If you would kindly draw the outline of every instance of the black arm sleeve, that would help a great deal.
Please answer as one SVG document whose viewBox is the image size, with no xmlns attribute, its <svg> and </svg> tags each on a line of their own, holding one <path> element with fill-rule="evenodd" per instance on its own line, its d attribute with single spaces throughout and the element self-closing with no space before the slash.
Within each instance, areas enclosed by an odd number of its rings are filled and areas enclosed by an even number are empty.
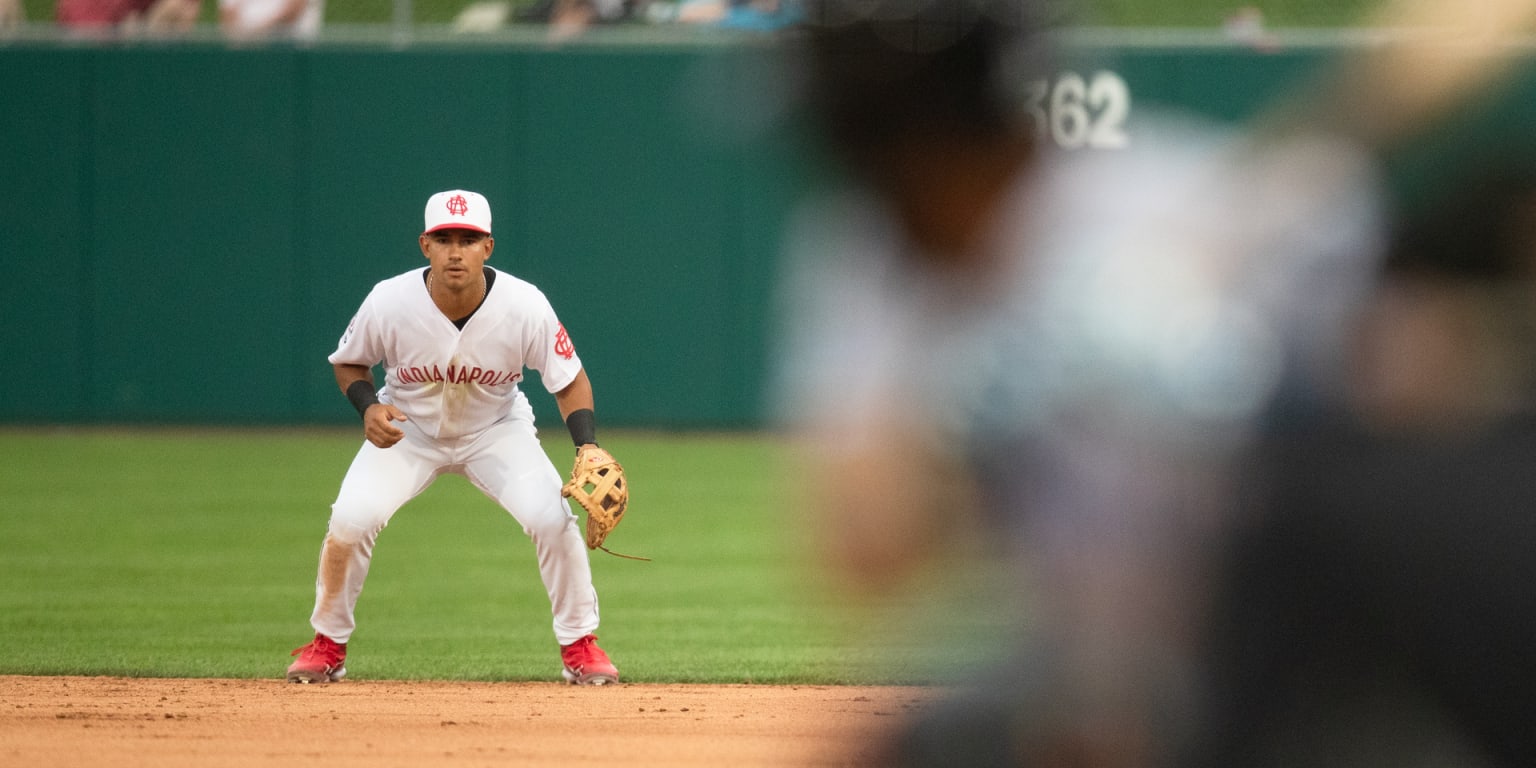
<svg viewBox="0 0 1536 768">
<path fill-rule="evenodd" d="M 366 379 L 360 379 L 347 386 L 346 396 L 362 418 L 369 406 L 380 402 L 374 384 Z"/>
<path fill-rule="evenodd" d="M 596 444 L 595 437 L 595 415 L 593 409 L 583 409 L 575 410 L 567 417 L 565 422 L 574 444 L 579 447 L 585 444 Z"/>
</svg>

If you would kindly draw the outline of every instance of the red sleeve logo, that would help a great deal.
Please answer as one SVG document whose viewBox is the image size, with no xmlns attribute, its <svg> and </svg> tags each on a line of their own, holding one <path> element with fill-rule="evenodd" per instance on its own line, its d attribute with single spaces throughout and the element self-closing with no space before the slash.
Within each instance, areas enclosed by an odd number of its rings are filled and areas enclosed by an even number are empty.
<svg viewBox="0 0 1536 768">
<path fill-rule="evenodd" d="M 560 325 L 556 336 L 554 348 L 555 353 L 565 360 L 569 360 L 573 358 L 575 352 L 573 344 L 566 330 L 563 325 Z"/>
</svg>

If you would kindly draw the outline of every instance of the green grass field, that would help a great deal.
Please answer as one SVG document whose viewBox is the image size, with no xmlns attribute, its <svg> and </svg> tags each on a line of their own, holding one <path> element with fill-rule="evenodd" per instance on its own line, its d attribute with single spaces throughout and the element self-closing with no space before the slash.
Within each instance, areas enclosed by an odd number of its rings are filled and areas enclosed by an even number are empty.
<svg viewBox="0 0 1536 768">
<path fill-rule="evenodd" d="M 0 429 L 0 635 L 6 642 L 0 673 L 251 678 L 281 676 L 290 650 L 308 641 L 316 558 L 334 493 L 360 438 L 353 430 L 48 430 Z M 593 553 L 593 569 L 602 602 L 602 642 L 632 682 L 835 683 L 928 681 L 985 660 L 956 639 L 984 634 L 986 612 L 957 607 L 950 619 L 934 620 L 931 595 L 880 608 L 849 606 L 808 554 L 809 532 L 792 506 L 793 487 L 787 450 L 774 440 L 747 435 L 611 433 L 603 441 L 624 463 L 634 488 L 630 513 L 610 542 L 614 549 L 655 558 L 648 564 Z M 381 535 L 348 657 L 352 676 L 373 679 L 551 680 L 559 677 L 548 607 L 533 561 L 532 546 L 510 516 L 457 476 L 447 476 L 402 509 Z M 573 451 L 564 439 L 545 446 L 563 472 Z M 934 587 L 935 594 L 958 589 L 958 582 Z"/>
</svg>

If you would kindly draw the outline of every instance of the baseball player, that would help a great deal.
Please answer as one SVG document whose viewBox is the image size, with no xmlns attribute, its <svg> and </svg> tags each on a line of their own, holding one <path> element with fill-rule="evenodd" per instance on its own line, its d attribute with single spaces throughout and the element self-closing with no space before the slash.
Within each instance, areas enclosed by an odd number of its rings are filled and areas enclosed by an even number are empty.
<svg viewBox="0 0 1536 768">
<path fill-rule="evenodd" d="M 840 582 L 904 592 L 939 562 L 968 565 L 984 554 L 995 559 L 976 598 L 991 617 L 1013 616 L 974 681 L 894 736 L 874 764 L 910 766 L 1097 766 L 1279 765 L 1376 756 L 1356 726 L 1452 723 L 1441 744 L 1493 747 L 1496 723 L 1478 709 L 1517 712 L 1518 664 L 1474 669 L 1467 657 L 1506 659 L 1488 647 L 1528 648 L 1513 620 L 1422 622 L 1417 637 L 1406 622 L 1342 639 L 1356 659 L 1385 658 L 1419 675 L 1385 692 L 1467 675 L 1460 700 L 1437 698 L 1430 717 L 1404 721 L 1401 707 L 1312 720 L 1322 727 L 1297 739 L 1297 716 L 1264 722 L 1278 729 L 1228 733 L 1219 727 L 1258 714 L 1335 714 L 1353 691 L 1324 675 L 1356 668 L 1320 665 L 1294 642 L 1311 631 L 1275 620 L 1295 615 L 1324 622 L 1315 636 L 1342 638 L 1335 615 L 1298 600 L 1341 589 L 1353 600 L 1384 594 L 1415 609 L 1389 614 L 1388 601 L 1360 602 L 1366 615 L 1418 620 L 1447 606 L 1379 575 L 1427 568 L 1437 589 L 1451 582 L 1435 561 L 1403 564 L 1448 536 L 1418 535 L 1421 549 L 1381 543 L 1404 510 L 1384 503 L 1375 529 L 1341 519 L 1361 511 L 1361 477 L 1391 477 L 1366 459 L 1345 472 L 1319 458 L 1283 478 L 1311 490 L 1325 473 L 1341 486 L 1334 507 L 1297 504 L 1302 546 L 1276 537 L 1256 543 L 1271 600 L 1294 614 L 1253 610 L 1214 619 L 1207 614 L 1223 548 L 1251 521 L 1249 501 L 1233 491 L 1263 420 L 1285 399 L 1324 393 L 1343 371 L 1349 319 L 1370 285 L 1381 222 L 1376 149 L 1478 82 L 1480 58 L 1442 42 L 1383 48 L 1337 76 L 1321 101 L 1301 100 L 1249 134 L 1139 113 L 1134 143 L 1112 154 L 1062 156 L 1044 147 L 1018 84 L 1053 77 L 1048 20 L 1057 9 L 1042 0 L 807 0 L 805 33 L 789 48 L 811 127 L 848 188 L 805 203 L 786 239 L 784 359 L 774 365 L 788 414 L 807 439 L 819 541 Z M 1228 686 L 1208 686 L 1211 669 L 1228 666 L 1203 640 L 1209 626 L 1230 620 L 1260 643 L 1233 657 L 1295 663 L 1263 679 L 1239 663 Z M 1425 665 L 1424 646 L 1451 639 L 1474 652 L 1443 668 Z M 1516 19 L 1529 0 L 1487 3 L 1488 20 Z M 1433 510 L 1445 531 L 1464 525 L 1464 503 Z M 1252 685 L 1293 673 L 1313 688 Z M 1462 19 L 1459 3 L 1411 5 Z M 1430 448 L 1412 455 L 1423 488 Z M 1247 743 L 1211 746 L 1211 735 Z"/>
<path fill-rule="evenodd" d="M 596 446 L 592 387 L 570 338 L 544 295 L 534 285 L 485 265 L 494 250 L 490 205 L 480 193 L 452 189 L 429 197 L 419 246 L 429 265 L 380 282 L 368 294 L 330 357 L 338 385 L 363 418 L 365 439 L 341 484 L 321 551 L 313 615 L 314 641 L 292 652 L 297 658 L 286 671 L 289 682 L 334 682 L 344 678 L 346 648 L 355 627 L 355 607 L 368 572 L 375 541 L 394 513 L 444 473 L 459 473 L 512 514 L 535 545 L 538 565 L 552 608 L 554 634 L 561 648 L 564 679 L 577 685 L 617 684 L 619 673 L 592 635 L 599 623 L 599 605 L 579 524 L 561 493 L 562 480 L 537 440 L 532 409 L 519 387 L 525 367 L 539 371 L 578 447 Z M 370 369 L 381 361 L 386 371 L 385 387 L 376 390 Z"/>
</svg>

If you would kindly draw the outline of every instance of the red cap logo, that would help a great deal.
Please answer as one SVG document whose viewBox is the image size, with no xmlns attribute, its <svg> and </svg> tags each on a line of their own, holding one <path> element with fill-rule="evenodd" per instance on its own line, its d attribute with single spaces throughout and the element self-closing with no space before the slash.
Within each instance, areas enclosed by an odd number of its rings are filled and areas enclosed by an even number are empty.
<svg viewBox="0 0 1536 768">
<path fill-rule="evenodd" d="M 455 216 L 462 216 L 466 214 L 468 210 L 467 200 L 461 195 L 455 195 L 447 201 L 447 209 L 449 213 Z"/>
</svg>

